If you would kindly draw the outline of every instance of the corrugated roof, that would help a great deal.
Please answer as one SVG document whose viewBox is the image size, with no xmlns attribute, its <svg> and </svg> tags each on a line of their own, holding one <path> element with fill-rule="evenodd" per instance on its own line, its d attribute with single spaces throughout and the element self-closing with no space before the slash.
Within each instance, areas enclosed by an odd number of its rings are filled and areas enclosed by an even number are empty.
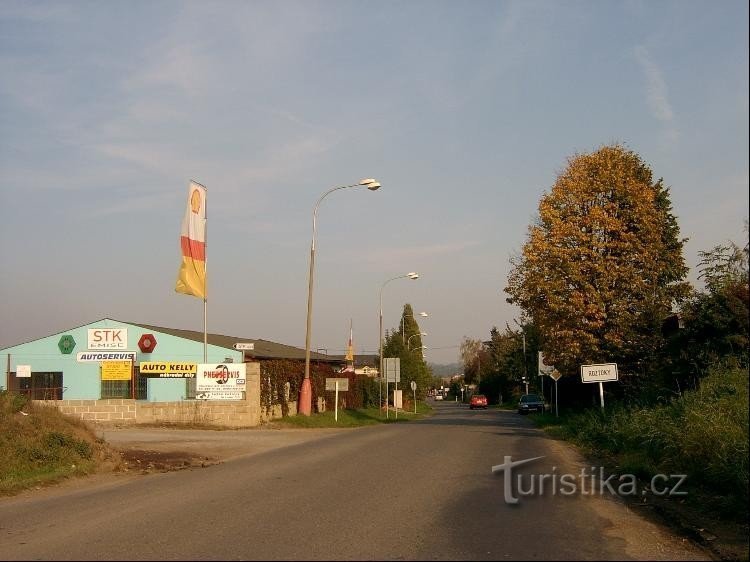
<svg viewBox="0 0 750 562">
<path fill-rule="evenodd" d="M 305 360 L 305 349 L 260 339 L 247 338 L 208 333 L 206 339 L 208 344 L 234 350 L 235 343 L 254 343 L 254 350 L 244 352 L 247 358 L 268 359 L 278 359 Z M 204 342 L 204 333 L 197 331 L 162 327 L 134 322 L 127 323 L 147 329 L 198 342 Z M 336 363 L 343 362 L 343 358 L 318 353 L 310 351 L 311 360 Z"/>
</svg>

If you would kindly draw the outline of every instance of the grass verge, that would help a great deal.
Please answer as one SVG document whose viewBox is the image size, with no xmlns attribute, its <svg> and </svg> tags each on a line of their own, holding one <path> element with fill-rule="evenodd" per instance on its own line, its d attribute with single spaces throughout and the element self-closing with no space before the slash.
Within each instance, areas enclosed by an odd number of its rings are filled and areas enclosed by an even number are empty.
<svg viewBox="0 0 750 562">
<path fill-rule="evenodd" d="M 420 403 L 417 407 L 417 414 L 412 411 L 399 410 L 397 420 L 393 409 L 389 413 L 389 418 L 385 418 L 385 410 L 381 411 L 376 408 L 342 409 L 338 410 L 338 421 L 335 420 L 335 411 L 329 411 L 313 414 L 309 416 L 296 415 L 274 420 L 274 423 L 287 425 L 291 427 L 310 428 L 341 428 L 356 427 L 386 423 L 402 423 L 417 419 L 422 419 L 432 413 L 432 408 L 428 405 Z"/>
<path fill-rule="evenodd" d="M 552 436 L 574 442 L 589 459 L 600 464 L 612 475 L 633 474 L 644 483 L 647 495 L 639 500 L 668 523 L 689 533 L 723 559 L 748 560 L 748 371 L 741 369 L 717 370 L 702 380 L 699 389 L 686 392 L 669 402 L 656 405 L 627 406 L 614 404 L 604 410 L 592 409 L 576 412 L 563 412 L 559 418 L 550 413 L 530 415 L 530 419 Z M 659 497 L 648 486 L 656 474 L 686 474 L 686 497 Z"/>
<path fill-rule="evenodd" d="M 18 394 L 0 390 L 0 495 L 9 495 L 25 489 L 55 482 L 68 477 L 89 474 L 102 470 L 111 470 L 119 466 L 119 460 L 103 441 L 99 440 L 92 429 L 84 421 L 62 414 L 55 408 L 34 404 Z"/>
</svg>

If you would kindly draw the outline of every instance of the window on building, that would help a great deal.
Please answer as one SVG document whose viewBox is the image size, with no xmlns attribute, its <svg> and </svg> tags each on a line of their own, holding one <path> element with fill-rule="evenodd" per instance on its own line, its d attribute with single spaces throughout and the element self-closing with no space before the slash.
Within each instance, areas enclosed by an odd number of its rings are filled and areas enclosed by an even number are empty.
<svg viewBox="0 0 750 562">
<path fill-rule="evenodd" d="M 131 398 L 131 381 L 119 380 L 101 380 L 101 399 L 127 399 Z"/>
<path fill-rule="evenodd" d="M 8 389 L 24 395 L 33 400 L 62 400 L 63 388 L 63 372 L 32 372 L 31 377 L 16 377 L 16 372 L 11 372 L 9 378 L 8 385 Z"/>
<path fill-rule="evenodd" d="M 141 376 L 138 368 L 135 369 L 136 375 L 136 381 L 135 398 L 138 400 L 148 400 L 148 378 Z"/>
</svg>

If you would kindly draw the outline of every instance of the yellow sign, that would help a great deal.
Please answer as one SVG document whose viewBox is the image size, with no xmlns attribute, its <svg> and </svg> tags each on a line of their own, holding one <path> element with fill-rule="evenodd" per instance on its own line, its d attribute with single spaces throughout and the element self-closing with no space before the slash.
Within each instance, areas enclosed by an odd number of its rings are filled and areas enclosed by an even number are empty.
<svg viewBox="0 0 750 562">
<path fill-rule="evenodd" d="M 101 364 L 101 379 L 110 381 L 115 380 L 131 380 L 132 364 L 130 361 L 103 361 Z"/>
<path fill-rule="evenodd" d="M 181 374 L 188 373 L 193 374 L 197 373 L 198 363 L 168 362 L 140 362 L 140 374 L 145 377 L 149 374 Z"/>
</svg>

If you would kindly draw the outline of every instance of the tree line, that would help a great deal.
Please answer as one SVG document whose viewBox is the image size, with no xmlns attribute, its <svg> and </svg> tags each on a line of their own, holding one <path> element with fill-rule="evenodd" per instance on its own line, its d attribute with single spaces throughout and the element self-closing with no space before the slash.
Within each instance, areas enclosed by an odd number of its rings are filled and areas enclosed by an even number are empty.
<svg viewBox="0 0 750 562">
<path fill-rule="evenodd" d="M 477 384 L 493 403 L 524 390 L 524 376 L 532 389 L 551 398 L 552 379 L 538 376 L 538 351 L 543 351 L 546 365 L 554 365 L 560 374 L 560 401 L 585 403 L 593 399 L 595 385 L 581 384 L 579 372 L 582 364 L 617 363 L 621 382 L 606 386 L 608 391 L 628 399 L 657 400 L 696 386 L 714 365 L 729 363 L 747 370 L 749 301 L 748 278 L 748 242 L 741 245 L 731 242 L 700 252 L 699 276 L 705 287 L 696 289 L 686 279 L 689 270 L 683 257 L 684 243 L 670 199 L 670 190 L 638 154 L 620 145 L 610 145 L 589 153 L 574 155 L 541 200 L 521 251 L 511 259 L 511 269 L 505 290 L 508 302 L 521 308 L 521 323 L 491 328 L 488 341 L 465 338 L 461 346 L 465 382 Z"/>
</svg>

